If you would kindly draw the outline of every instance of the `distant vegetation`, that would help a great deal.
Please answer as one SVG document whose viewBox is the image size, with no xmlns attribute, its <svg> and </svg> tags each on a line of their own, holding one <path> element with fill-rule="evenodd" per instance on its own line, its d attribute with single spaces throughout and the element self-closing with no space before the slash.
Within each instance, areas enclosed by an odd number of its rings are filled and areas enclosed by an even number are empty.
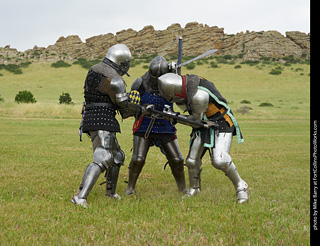
<svg viewBox="0 0 320 246">
<path fill-rule="evenodd" d="M 22 74 L 23 72 L 22 73 L 22 68 L 24 68 L 28 67 L 31 63 L 32 62 L 24 62 L 18 65 L 16 64 L 0 64 L 0 70 L 3 69 L 4 69 L 15 74 Z"/>
<path fill-rule="evenodd" d="M 97 59 L 88 61 L 84 58 L 78 58 L 77 61 L 73 62 L 73 64 L 77 64 L 86 69 L 88 69 L 92 66 L 100 62 L 101 62 L 102 59 Z"/>
<path fill-rule="evenodd" d="M 19 91 L 15 98 L 15 102 L 20 103 L 35 103 L 37 102 L 33 95 L 30 91 L 24 90 L 23 91 Z"/>
<path fill-rule="evenodd" d="M 66 67 L 70 67 L 71 65 L 62 60 L 60 60 L 51 64 L 51 67 L 57 68 Z"/>
<path fill-rule="evenodd" d="M 73 104 L 72 99 L 69 93 L 64 93 L 64 92 L 60 95 L 59 99 L 59 103 L 62 104 Z"/>
</svg>

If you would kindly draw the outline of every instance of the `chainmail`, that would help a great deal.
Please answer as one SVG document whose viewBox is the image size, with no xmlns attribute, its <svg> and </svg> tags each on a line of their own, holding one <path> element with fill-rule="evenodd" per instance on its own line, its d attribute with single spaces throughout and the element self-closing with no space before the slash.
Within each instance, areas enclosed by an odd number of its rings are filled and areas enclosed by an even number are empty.
<svg viewBox="0 0 320 246">
<path fill-rule="evenodd" d="M 200 85 L 200 78 L 196 75 L 186 75 L 186 92 L 187 104 L 187 108 L 190 109 L 190 105 L 192 100 L 198 89 L 199 83 Z"/>
</svg>

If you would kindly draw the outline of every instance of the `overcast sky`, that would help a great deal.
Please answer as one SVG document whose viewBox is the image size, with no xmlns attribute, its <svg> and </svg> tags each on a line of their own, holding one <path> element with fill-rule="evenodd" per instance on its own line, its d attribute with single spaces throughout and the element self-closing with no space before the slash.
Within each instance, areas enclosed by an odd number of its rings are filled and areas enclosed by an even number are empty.
<svg viewBox="0 0 320 246">
<path fill-rule="evenodd" d="M 86 38 L 102 34 L 115 33 L 124 29 L 132 28 L 137 31 L 141 30 L 144 26 L 151 25 L 157 30 L 163 30 L 174 23 L 178 23 L 183 27 L 190 22 L 195 22 L 223 28 L 226 34 L 235 34 L 242 31 L 260 31 L 277 30 L 283 34 L 287 31 L 293 31 L 310 32 L 310 0 L 304 0 L 185 0 L 98 0 L 0 0 L 1 11 L 0 18 L 1 27 L 0 38 L 0 48 L 8 45 L 21 51 L 33 48 L 34 45 L 45 47 L 55 43 L 60 36 L 78 35 L 84 43 Z"/>
</svg>

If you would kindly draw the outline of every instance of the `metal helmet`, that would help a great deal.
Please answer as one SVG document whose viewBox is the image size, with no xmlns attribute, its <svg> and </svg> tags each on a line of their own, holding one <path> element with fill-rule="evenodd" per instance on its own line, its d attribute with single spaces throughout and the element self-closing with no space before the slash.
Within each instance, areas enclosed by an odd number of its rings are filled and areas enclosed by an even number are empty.
<svg viewBox="0 0 320 246">
<path fill-rule="evenodd" d="M 158 86 L 160 94 L 163 97 L 170 102 L 175 102 L 179 100 L 180 98 L 175 94 L 183 92 L 182 91 L 182 77 L 179 75 L 171 73 L 168 73 L 163 75 L 158 78 Z"/>
<path fill-rule="evenodd" d="M 116 44 L 109 48 L 108 53 L 107 53 L 105 58 L 109 59 L 111 61 L 116 64 L 119 68 L 117 69 L 121 76 L 127 73 L 128 69 L 129 70 L 131 58 L 131 53 L 129 49 L 126 45 L 122 44 Z"/>
<path fill-rule="evenodd" d="M 164 57 L 162 56 L 157 56 L 150 62 L 149 69 L 151 75 L 157 77 L 159 77 L 164 74 L 168 72 L 169 66 L 168 68 L 168 63 Z"/>
<path fill-rule="evenodd" d="M 160 77 L 162 75 L 167 73 L 169 69 L 168 64 L 165 58 L 161 56 L 157 56 L 150 62 L 149 67 L 149 72 L 150 78 L 148 83 L 151 88 L 156 91 L 158 90 L 158 77 Z"/>
</svg>

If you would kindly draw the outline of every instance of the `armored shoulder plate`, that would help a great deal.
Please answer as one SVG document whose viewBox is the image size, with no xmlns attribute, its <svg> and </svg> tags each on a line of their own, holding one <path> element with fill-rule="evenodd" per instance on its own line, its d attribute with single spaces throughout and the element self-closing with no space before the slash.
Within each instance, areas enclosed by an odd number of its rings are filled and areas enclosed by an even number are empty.
<svg viewBox="0 0 320 246">
<path fill-rule="evenodd" d="M 135 80 L 134 81 L 131 87 L 131 91 L 134 90 L 138 90 L 142 83 L 142 78 L 140 78 L 142 77 L 138 78 Z"/>
<path fill-rule="evenodd" d="M 110 83 L 110 88 L 112 92 L 115 96 L 115 100 L 117 104 L 128 99 L 126 92 L 125 84 L 122 78 L 113 78 Z"/>
<path fill-rule="evenodd" d="M 208 108 L 209 100 L 209 95 L 207 92 L 200 90 L 198 90 L 193 97 L 190 105 L 193 113 L 197 113 L 198 114 L 206 112 Z"/>
</svg>

